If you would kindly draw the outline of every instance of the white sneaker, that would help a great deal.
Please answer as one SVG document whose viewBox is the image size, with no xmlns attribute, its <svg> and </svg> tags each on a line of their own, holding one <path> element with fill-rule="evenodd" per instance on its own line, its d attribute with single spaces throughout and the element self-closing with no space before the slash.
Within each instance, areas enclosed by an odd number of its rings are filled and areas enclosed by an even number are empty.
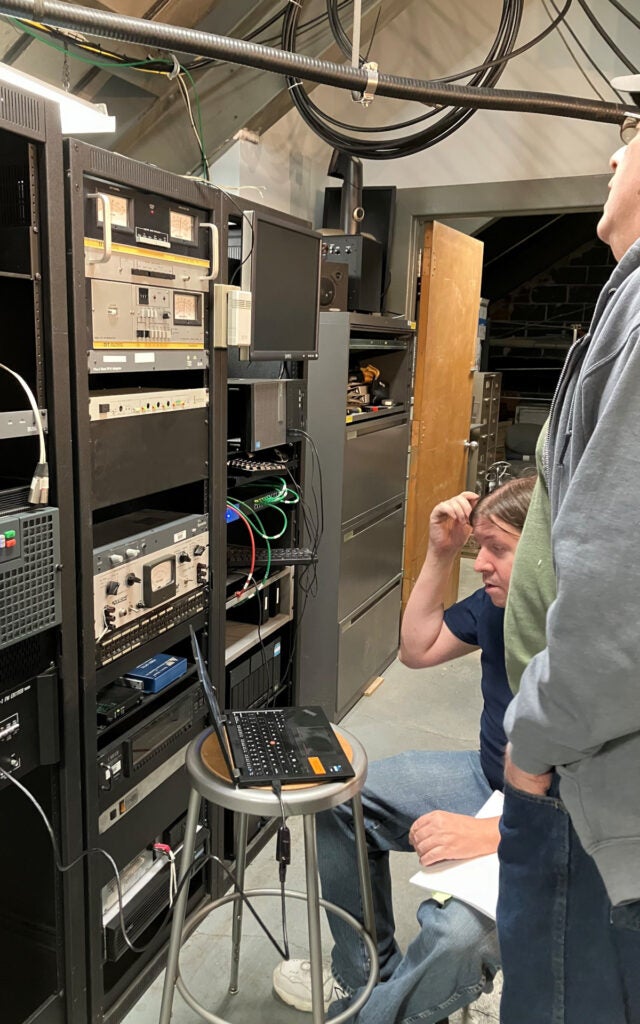
<svg viewBox="0 0 640 1024">
<path fill-rule="evenodd" d="M 283 1002 L 303 1012 L 312 1012 L 311 980 L 311 966 L 309 960 L 298 959 L 282 960 L 273 971 L 273 989 Z M 323 985 L 324 1007 L 326 1011 L 330 1003 L 344 994 L 333 978 L 330 967 L 323 963 Z"/>
</svg>

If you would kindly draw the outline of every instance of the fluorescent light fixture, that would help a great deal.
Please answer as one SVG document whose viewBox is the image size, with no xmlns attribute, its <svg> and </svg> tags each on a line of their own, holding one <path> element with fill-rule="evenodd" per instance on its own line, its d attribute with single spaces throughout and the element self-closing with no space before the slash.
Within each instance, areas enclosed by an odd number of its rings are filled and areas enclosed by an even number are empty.
<svg viewBox="0 0 640 1024">
<path fill-rule="evenodd" d="M 0 62 L 0 80 L 29 92 L 34 93 L 57 103 L 60 109 L 62 134 L 69 135 L 115 132 L 116 127 L 116 118 L 108 115 L 105 104 L 92 104 L 45 82 Z"/>
</svg>

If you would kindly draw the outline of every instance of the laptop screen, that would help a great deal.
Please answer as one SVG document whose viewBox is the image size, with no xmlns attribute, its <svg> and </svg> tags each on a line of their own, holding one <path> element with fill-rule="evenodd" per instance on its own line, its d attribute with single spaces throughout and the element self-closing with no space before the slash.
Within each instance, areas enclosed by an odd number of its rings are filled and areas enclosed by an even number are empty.
<svg viewBox="0 0 640 1024">
<path fill-rule="evenodd" d="M 213 724 L 227 768 L 232 779 L 236 778 L 238 773 L 231 761 L 229 754 L 223 716 L 212 684 L 203 657 L 195 632 L 191 625 L 190 630 L 192 647 L 199 680 L 203 689 L 209 707 Z"/>
</svg>

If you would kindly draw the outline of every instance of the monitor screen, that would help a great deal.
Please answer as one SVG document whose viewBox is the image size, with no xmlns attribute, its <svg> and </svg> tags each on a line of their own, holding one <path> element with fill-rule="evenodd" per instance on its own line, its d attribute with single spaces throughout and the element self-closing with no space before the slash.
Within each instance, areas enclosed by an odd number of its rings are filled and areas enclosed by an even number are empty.
<svg viewBox="0 0 640 1024">
<path fill-rule="evenodd" d="M 247 243 L 250 247 L 250 258 L 243 263 L 243 287 L 252 291 L 252 330 L 249 356 L 251 360 L 276 360 L 317 358 L 317 336 L 318 332 L 321 236 L 311 229 L 292 224 L 254 210 L 249 216 L 254 231 L 243 231 L 243 248 Z"/>
</svg>

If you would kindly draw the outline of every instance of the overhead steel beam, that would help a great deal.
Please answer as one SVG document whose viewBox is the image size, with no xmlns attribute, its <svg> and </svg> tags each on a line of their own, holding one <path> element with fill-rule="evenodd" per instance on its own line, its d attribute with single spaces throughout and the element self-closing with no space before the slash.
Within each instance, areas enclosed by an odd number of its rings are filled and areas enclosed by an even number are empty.
<svg viewBox="0 0 640 1024">
<path fill-rule="evenodd" d="M 32 18 L 36 15 L 47 24 L 74 28 L 99 36 L 160 47 L 172 52 L 198 55 L 322 84 L 362 95 L 371 89 L 371 73 L 366 67 L 354 68 L 258 44 L 194 30 L 96 11 L 60 0 L 0 0 L 0 13 Z M 598 102 L 582 98 L 555 94 L 450 84 L 381 73 L 376 79 L 376 95 L 423 103 L 432 106 L 451 106 L 468 110 L 485 109 L 545 114 L 606 123 L 621 123 L 632 105 Z"/>
</svg>

